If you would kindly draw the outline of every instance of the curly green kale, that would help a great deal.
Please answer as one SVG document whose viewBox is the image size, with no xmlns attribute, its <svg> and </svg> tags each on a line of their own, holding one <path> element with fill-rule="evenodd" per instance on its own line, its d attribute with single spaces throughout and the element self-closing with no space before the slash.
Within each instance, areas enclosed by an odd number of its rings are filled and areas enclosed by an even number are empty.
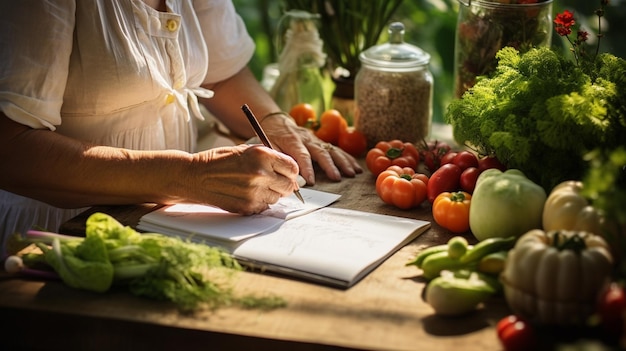
<svg viewBox="0 0 626 351">
<path fill-rule="evenodd" d="M 535 48 L 522 55 L 515 49 L 507 47 L 498 52 L 498 67 L 492 76 L 480 78 L 474 87 L 449 105 L 445 118 L 452 126 L 455 139 L 476 149 L 483 154 L 494 154 L 510 168 L 520 169 L 531 179 L 544 187 L 548 191 L 559 182 L 569 179 L 581 179 L 588 165 L 583 159 L 585 153 L 595 148 L 612 149 L 623 143 L 626 137 L 626 61 L 608 54 L 599 55 L 589 75 L 570 61 L 548 48 Z"/>
</svg>

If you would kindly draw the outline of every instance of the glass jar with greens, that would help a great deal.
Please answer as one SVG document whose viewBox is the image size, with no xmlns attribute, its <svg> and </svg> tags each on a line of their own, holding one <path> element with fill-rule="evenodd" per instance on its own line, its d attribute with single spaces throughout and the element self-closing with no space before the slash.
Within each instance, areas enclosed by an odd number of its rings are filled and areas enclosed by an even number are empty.
<svg viewBox="0 0 626 351">
<path fill-rule="evenodd" d="M 270 94 L 283 111 L 289 111 L 293 106 L 299 103 L 308 103 L 314 107 L 318 115 L 322 114 L 326 107 L 324 96 L 323 81 L 321 70 L 325 64 L 326 56 L 323 50 L 323 42 L 319 36 L 318 27 L 319 15 L 300 10 L 292 10 L 286 12 L 279 21 L 276 38 L 279 57 L 277 66 L 279 74 L 270 90 Z"/>
<path fill-rule="evenodd" d="M 496 54 L 501 48 L 508 46 L 516 49 L 523 53 L 534 47 L 551 46 L 552 26 L 552 0 L 458 0 L 460 4 L 457 25 L 455 44 L 455 63 L 454 72 L 455 80 L 454 97 L 461 97 L 466 90 L 472 87 L 479 76 L 486 76 L 493 72 L 497 65 Z"/>
</svg>

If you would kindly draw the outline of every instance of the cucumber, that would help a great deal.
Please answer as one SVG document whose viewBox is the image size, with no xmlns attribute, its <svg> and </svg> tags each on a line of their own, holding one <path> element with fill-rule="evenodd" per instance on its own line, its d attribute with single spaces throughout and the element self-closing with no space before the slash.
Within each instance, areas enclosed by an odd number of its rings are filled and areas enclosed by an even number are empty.
<svg viewBox="0 0 626 351">
<path fill-rule="evenodd" d="M 435 253 L 430 255 L 425 258 L 421 266 L 423 273 L 423 277 L 429 280 L 433 279 L 440 275 L 442 270 L 448 270 L 452 271 L 462 269 L 466 269 L 473 270 L 476 266 L 474 262 L 464 263 L 457 259 L 450 258 L 446 249 L 446 251 Z"/>
<path fill-rule="evenodd" d="M 504 269 L 504 267 L 508 253 L 508 250 L 503 250 L 488 254 L 482 257 L 479 262 L 477 268 L 478 271 L 485 273 L 496 275 L 500 274 Z"/>
<path fill-rule="evenodd" d="M 491 253 L 502 251 L 507 251 L 511 249 L 515 244 L 517 238 L 513 236 L 505 238 L 498 237 L 489 238 L 479 242 L 466 252 L 459 260 L 465 263 L 473 262 L 477 262 L 483 257 Z"/>
<path fill-rule="evenodd" d="M 413 260 L 407 263 L 406 266 L 413 265 L 418 266 L 416 267 L 421 268 L 422 265 L 424 260 L 429 256 L 433 254 L 445 251 L 447 252 L 448 248 L 447 244 L 441 244 L 443 245 L 438 245 L 429 247 L 420 251 Z"/>
<path fill-rule="evenodd" d="M 468 250 L 468 242 L 464 237 L 460 236 L 455 236 L 450 239 L 447 243 L 448 247 L 448 254 L 450 258 L 457 259 L 464 255 Z"/>
</svg>

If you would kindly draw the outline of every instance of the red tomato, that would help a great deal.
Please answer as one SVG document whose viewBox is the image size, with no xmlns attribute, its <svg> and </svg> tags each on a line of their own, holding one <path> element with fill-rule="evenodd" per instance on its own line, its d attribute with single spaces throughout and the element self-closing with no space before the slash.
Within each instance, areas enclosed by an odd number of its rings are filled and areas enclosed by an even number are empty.
<svg viewBox="0 0 626 351">
<path fill-rule="evenodd" d="M 375 147 L 369 150 L 366 156 L 366 165 L 367 167 L 373 175 L 377 176 L 391 165 L 397 165 L 403 167 L 409 167 L 415 170 L 419 163 L 419 153 L 413 144 L 408 142 L 403 142 L 399 140 L 393 140 L 391 141 L 382 141 L 377 143 Z"/>
<path fill-rule="evenodd" d="M 328 143 L 332 144 L 337 145 L 340 133 L 342 131 L 347 128 L 347 122 L 339 111 L 334 109 L 330 109 L 322 113 L 320 117 L 320 127 L 315 131 L 315 135 L 320 139 Z"/>
<path fill-rule="evenodd" d="M 462 171 L 460 178 L 460 186 L 462 190 L 472 194 L 475 188 L 477 179 L 480 174 L 479 168 L 474 167 L 470 167 Z"/>
<path fill-rule="evenodd" d="M 426 198 L 427 186 L 415 172 L 411 167 L 392 166 L 379 174 L 376 181 L 376 191 L 380 198 L 386 203 L 405 210 L 419 206 Z"/>
<path fill-rule="evenodd" d="M 612 283 L 603 291 L 602 291 L 596 311 L 599 317 L 602 328 L 612 337 L 618 337 L 623 334 L 625 323 L 624 319 L 626 311 L 626 294 L 624 290 L 624 287 L 617 283 Z"/>
<path fill-rule="evenodd" d="M 452 161 L 452 163 L 453 163 L 461 168 L 461 170 L 464 170 L 470 167 L 474 167 L 478 168 L 478 159 L 474 153 L 467 151 L 459 151 Z"/>
<path fill-rule="evenodd" d="M 433 173 L 429 179 L 427 191 L 428 200 L 433 203 L 436 197 L 443 192 L 457 190 L 459 187 L 460 176 L 462 172 L 458 166 L 454 164 L 447 164 L 442 166 Z"/>
<path fill-rule="evenodd" d="M 494 156 L 486 156 L 481 158 L 480 158 L 478 162 L 478 167 L 480 171 L 481 172 L 487 169 L 489 169 L 493 168 L 498 169 L 504 172 L 507 168 L 504 164 L 503 164 Z"/>
<path fill-rule="evenodd" d="M 429 179 L 430 178 L 426 175 L 422 173 L 415 173 L 417 174 L 413 175 L 413 178 L 421 180 L 426 185 L 428 185 Z"/>
<path fill-rule="evenodd" d="M 380 149 L 376 148 L 372 148 L 374 149 L 370 149 L 366 155 L 366 165 L 367 167 L 373 175 L 377 176 L 392 165 L 392 160 L 386 156 L 386 153 Z"/>
<path fill-rule="evenodd" d="M 470 227 L 469 220 L 469 214 L 471 198 L 471 194 L 461 191 L 456 192 L 443 192 L 437 196 L 432 205 L 432 212 L 435 222 L 444 228 L 449 230 L 454 233 L 463 233 L 469 231 Z"/>
<path fill-rule="evenodd" d="M 384 179 L 390 175 L 394 175 L 395 174 L 406 179 L 411 178 L 415 175 L 415 170 L 409 167 L 402 167 L 395 165 L 391 165 L 378 176 L 376 180 L 376 188 L 377 190 Z M 381 174 L 387 172 L 384 176 Z"/>
<path fill-rule="evenodd" d="M 496 328 L 499 339 L 506 351 L 526 351 L 535 349 L 537 345 L 537 339 L 534 330 L 530 324 L 515 315 L 511 315 L 506 317 L 505 317 L 498 322 Z"/>
<path fill-rule="evenodd" d="M 454 158 L 457 156 L 458 152 L 450 151 L 441 157 L 440 166 L 445 164 L 452 163 L 453 163 Z"/>
<path fill-rule="evenodd" d="M 338 146 L 343 150 L 355 157 L 360 157 L 367 149 L 367 140 L 364 134 L 353 127 L 348 127 L 340 132 L 338 142 Z"/>
<path fill-rule="evenodd" d="M 298 126 L 308 127 L 312 127 L 316 123 L 317 119 L 317 114 L 314 107 L 310 104 L 306 103 L 300 103 L 293 106 L 289 112 L 289 115 L 294 118 L 295 121 Z"/>
</svg>

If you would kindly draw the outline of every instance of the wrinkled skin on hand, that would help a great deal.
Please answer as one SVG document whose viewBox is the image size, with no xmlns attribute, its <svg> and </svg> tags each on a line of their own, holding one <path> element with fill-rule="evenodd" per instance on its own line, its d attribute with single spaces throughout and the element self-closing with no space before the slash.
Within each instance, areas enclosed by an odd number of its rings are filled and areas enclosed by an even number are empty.
<svg viewBox="0 0 626 351">
<path fill-rule="evenodd" d="M 269 204 L 276 203 L 280 197 L 288 196 L 295 190 L 298 172 L 298 166 L 292 158 L 284 154 L 260 145 L 239 145 L 234 147 L 225 147 L 208 150 L 195 155 L 194 165 L 190 169 L 191 184 L 197 184 L 191 188 L 192 193 L 188 197 L 202 203 L 218 204 L 222 209 L 246 215 L 258 213 L 268 208 Z"/>
<path fill-rule="evenodd" d="M 362 172 L 362 168 L 354 157 L 337 147 L 328 148 L 323 146 L 328 145 L 318 138 L 308 129 L 297 126 L 295 122 L 290 118 L 280 115 L 275 115 L 267 118 L 262 121 L 262 125 L 268 137 L 273 142 L 273 147 L 292 156 L 296 161 L 300 168 L 300 173 L 309 185 L 315 184 L 315 176 L 312 161 L 316 161 L 331 181 L 340 181 L 342 176 L 349 177 L 353 177 L 357 174 Z"/>
</svg>

